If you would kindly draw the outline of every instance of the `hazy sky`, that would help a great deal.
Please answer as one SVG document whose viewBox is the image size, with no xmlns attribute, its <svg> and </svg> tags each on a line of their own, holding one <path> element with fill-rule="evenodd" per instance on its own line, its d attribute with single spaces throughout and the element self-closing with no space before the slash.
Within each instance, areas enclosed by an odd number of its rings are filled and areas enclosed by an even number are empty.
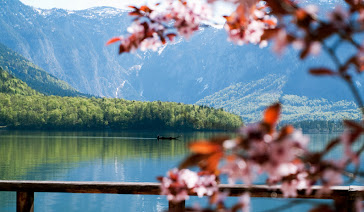
<svg viewBox="0 0 364 212">
<path fill-rule="evenodd" d="M 19 0 L 27 5 L 33 6 L 35 7 L 44 9 L 59 8 L 70 10 L 80 10 L 98 6 L 108 6 L 125 9 L 130 5 L 134 5 L 139 6 L 146 4 L 147 1 L 149 5 L 150 4 L 155 4 L 164 0 Z M 222 15 L 229 15 L 233 11 L 233 7 L 225 4 L 216 4 L 214 7 L 214 12 L 215 16 L 214 21 L 218 23 L 223 23 L 226 21 L 222 17 Z"/>
<path fill-rule="evenodd" d="M 46 9 L 57 8 L 61 8 L 71 10 L 77 10 L 89 8 L 97 6 L 110 6 L 120 8 L 126 8 L 126 6 L 131 5 L 138 5 L 145 4 L 146 1 L 142 0 L 19 0 L 25 4 L 36 7 Z M 153 0 L 148 0 L 149 3 Z"/>
</svg>

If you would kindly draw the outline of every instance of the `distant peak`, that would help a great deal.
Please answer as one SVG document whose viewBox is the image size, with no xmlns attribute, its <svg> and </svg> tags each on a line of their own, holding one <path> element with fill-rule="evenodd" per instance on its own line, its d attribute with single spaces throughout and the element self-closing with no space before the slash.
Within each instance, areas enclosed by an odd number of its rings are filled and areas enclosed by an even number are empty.
<svg viewBox="0 0 364 212">
<path fill-rule="evenodd" d="M 22 3 L 18 0 L 0 0 L 0 5 L 22 5 Z"/>
</svg>

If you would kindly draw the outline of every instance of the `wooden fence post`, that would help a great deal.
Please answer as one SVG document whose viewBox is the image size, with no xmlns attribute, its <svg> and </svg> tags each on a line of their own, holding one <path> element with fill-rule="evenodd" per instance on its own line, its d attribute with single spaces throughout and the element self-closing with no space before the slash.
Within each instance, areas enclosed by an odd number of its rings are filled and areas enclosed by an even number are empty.
<svg viewBox="0 0 364 212">
<path fill-rule="evenodd" d="M 178 203 L 175 203 L 171 201 L 169 201 L 169 212 L 184 212 L 185 210 L 185 201 L 182 201 Z"/>
<path fill-rule="evenodd" d="M 350 212 L 357 212 L 356 207 L 356 202 L 358 198 L 361 199 L 360 191 L 362 191 L 362 188 L 358 186 L 351 186 L 349 187 L 348 196 L 346 200 L 347 211 Z"/>
<path fill-rule="evenodd" d="M 17 208 L 17 212 L 33 212 L 34 210 L 34 192 L 17 192 L 17 201 L 16 206 Z"/>
</svg>

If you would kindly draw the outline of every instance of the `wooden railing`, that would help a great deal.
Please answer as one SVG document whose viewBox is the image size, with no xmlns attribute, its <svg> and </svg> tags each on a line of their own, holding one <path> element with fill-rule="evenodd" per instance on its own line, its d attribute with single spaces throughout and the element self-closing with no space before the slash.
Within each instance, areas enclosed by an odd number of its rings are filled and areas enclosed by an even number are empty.
<svg viewBox="0 0 364 212">
<path fill-rule="evenodd" d="M 78 193 L 97 193 L 122 194 L 160 195 L 159 183 L 136 183 L 114 182 L 87 182 L 55 181 L 0 181 L 0 191 L 13 191 L 17 192 L 17 212 L 28 212 L 34 210 L 34 192 L 55 192 Z M 317 196 L 317 192 L 322 187 L 318 186 L 314 186 L 310 195 L 305 195 L 305 190 L 299 190 L 297 198 L 326 199 L 338 199 L 346 203 L 346 211 L 355 211 L 355 200 L 359 197 L 364 198 L 364 186 L 342 186 L 332 187 L 332 194 Z M 282 194 L 278 186 L 254 185 L 255 186 L 233 185 L 220 185 L 219 188 L 222 191 L 229 191 L 231 196 L 238 196 L 249 190 L 251 197 L 259 197 L 282 198 Z M 184 211 L 185 205 L 185 201 L 177 204 L 170 202 L 169 205 L 169 211 L 174 212 Z"/>
</svg>

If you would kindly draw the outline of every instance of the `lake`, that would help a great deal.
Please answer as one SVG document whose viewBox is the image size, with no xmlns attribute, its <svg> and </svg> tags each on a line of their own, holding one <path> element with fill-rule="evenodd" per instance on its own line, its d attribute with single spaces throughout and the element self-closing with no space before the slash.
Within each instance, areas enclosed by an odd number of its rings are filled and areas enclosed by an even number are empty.
<svg viewBox="0 0 364 212">
<path fill-rule="evenodd" d="M 43 180 L 66 181 L 96 181 L 119 182 L 157 182 L 156 177 L 163 175 L 170 169 L 176 166 L 189 152 L 186 147 L 189 142 L 202 138 L 208 138 L 218 133 L 210 132 L 163 133 L 167 136 L 183 136 L 178 140 L 157 140 L 155 132 L 141 131 L 109 132 L 81 132 L 11 131 L 1 130 L 0 135 L 0 180 Z M 93 194 L 35 193 L 35 211 L 127 211 L 149 211 L 153 212 L 162 211 L 168 208 L 168 203 L 165 196 L 136 195 Z M 0 192 L 0 211 L 15 211 L 15 192 Z M 253 211 L 262 211 L 285 203 L 281 200 L 267 199 L 254 199 L 252 205 Z M 335 135 L 327 134 L 313 134 L 311 138 L 310 149 L 318 150 L 323 148 L 325 142 Z M 341 153 L 340 148 L 336 148 L 328 157 L 337 158 Z M 303 205 L 286 211 L 306 210 L 309 206 Z M 187 201 L 188 206 L 198 199 L 194 197 Z M 205 198 L 199 202 L 204 205 Z M 364 142 L 361 138 L 360 145 Z M 360 161 L 364 161 L 363 156 Z M 232 197 L 230 201 L 235 201 Z M 353 184 L 361 184 L 357 182 Z"/>
</svg>

